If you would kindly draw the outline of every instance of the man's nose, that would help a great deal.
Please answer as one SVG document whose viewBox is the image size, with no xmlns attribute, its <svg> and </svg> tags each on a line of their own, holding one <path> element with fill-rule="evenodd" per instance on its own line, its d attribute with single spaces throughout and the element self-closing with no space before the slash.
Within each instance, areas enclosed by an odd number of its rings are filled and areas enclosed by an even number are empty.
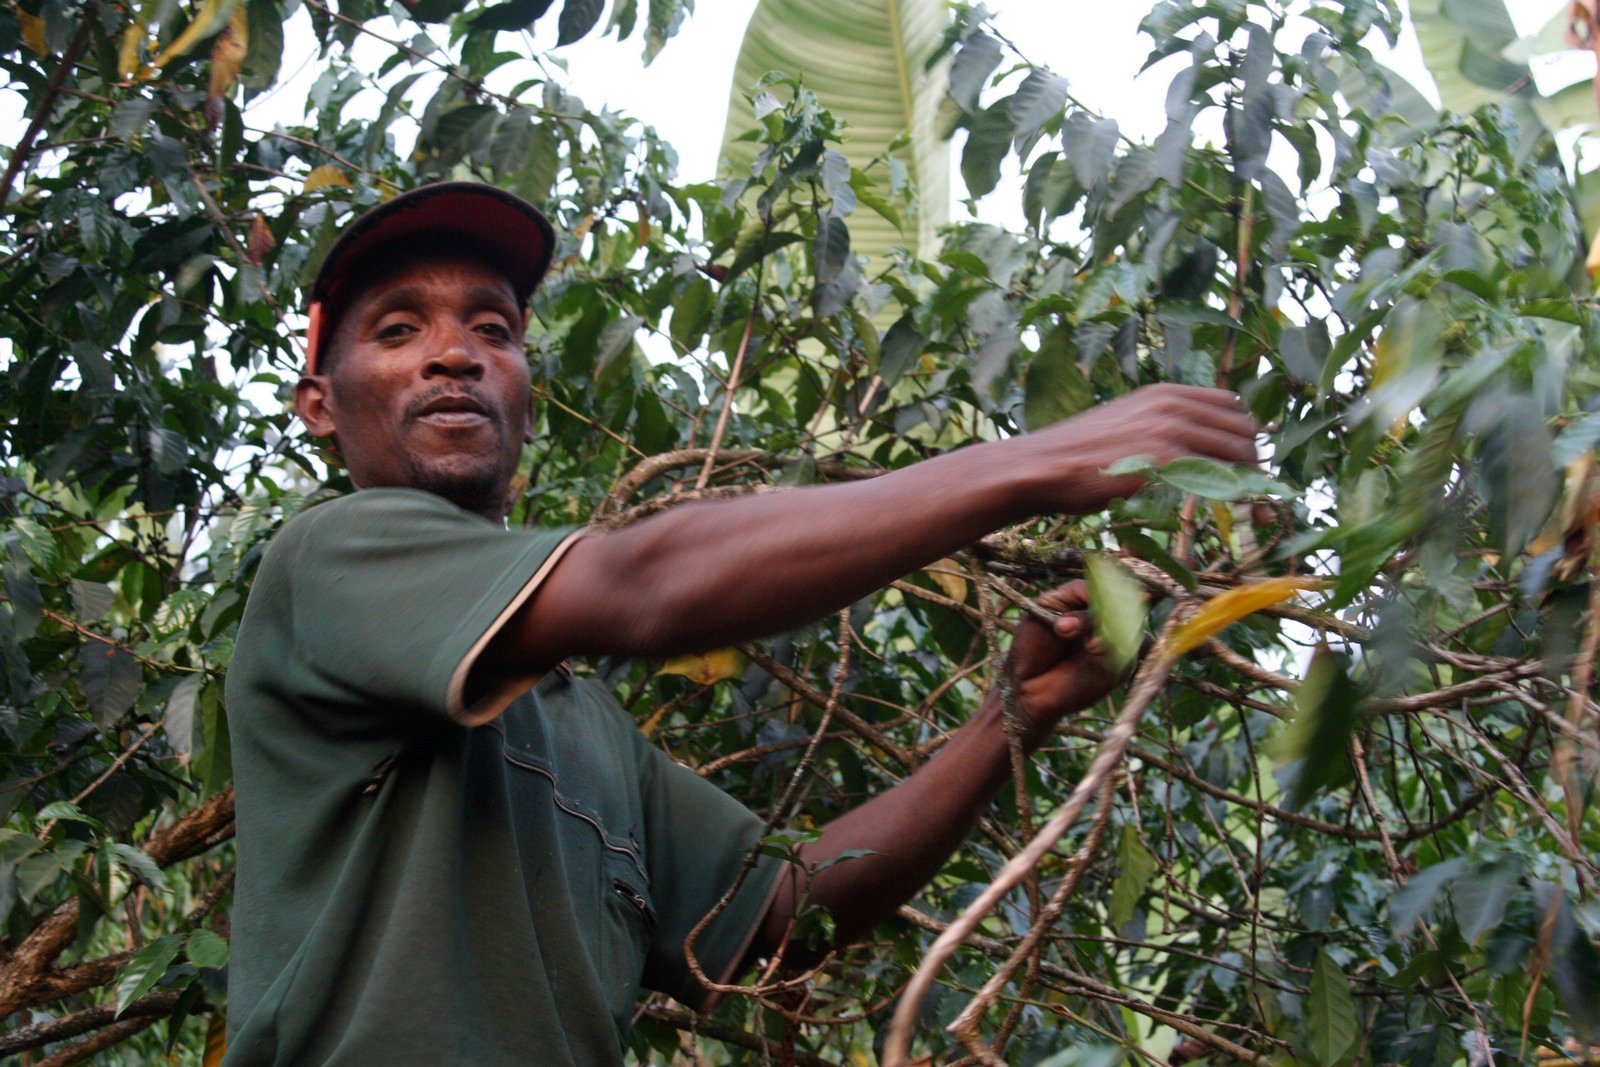
<svg viewBox="0 0 1600 1067">
<path fill-rule="evenodd" d="M 484 366 L 475 349 L 470 331 L 463 326 L 444 329 L 439 343 L 424 368 L 424 377 L 438 376 L 456 378 L 480 379 L 484 372 Z"/>
</svg>

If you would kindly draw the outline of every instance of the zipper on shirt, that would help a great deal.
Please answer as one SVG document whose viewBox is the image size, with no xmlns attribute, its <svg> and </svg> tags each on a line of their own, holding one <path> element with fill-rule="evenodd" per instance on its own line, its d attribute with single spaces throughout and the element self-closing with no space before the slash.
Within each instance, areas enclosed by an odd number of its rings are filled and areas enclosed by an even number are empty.
<svg viewBox="0 0 1600 1067">
<path fill-rule="evenodd" d="M 655 927 L 655 917 L 647 901 L 640 892 L 624 880 L 617 877 L 614 881 L 615 891 L 637 912 L 644 923 L 648 931 L 653 932 Z"/>
<path fill-rule="evenodd" d="M 361 791 L 361 795 L 371 795 L 378 791 L 384 780 L 393 769 L 397 759 L 397 753 L 391 753 L 376 765 L 373 772 L 365 782 Z"/>
</svg>

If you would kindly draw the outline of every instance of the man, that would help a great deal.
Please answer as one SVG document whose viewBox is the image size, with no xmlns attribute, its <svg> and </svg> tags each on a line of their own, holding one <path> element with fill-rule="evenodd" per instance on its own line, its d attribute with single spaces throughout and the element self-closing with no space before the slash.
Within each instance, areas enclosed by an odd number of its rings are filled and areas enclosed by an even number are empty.
<svg viewBox="0 0 1600 1067">
<path fill-rule="evenodd" d="M 529 368 L 522 347 L 529 297 L 550 259 L 551 228 L 531 206 L 490 187 L 454 183 L 426 187 L 368 212 L 333 247 L 314 287 L 309 362 L 295 399 L 309 432 L 334 441 L 359 492 L 313 509 L 284 527 L 257 573 L 227 685 L 238 803 L 238 872 L 229 1001 L 230 1064 L 619 1064 L 640 985 L 705 1009 L 710 997 L 687 963 L 685 939 L 738 883 L 691 949 L 714 983 L 783 945 L 803 894 L 831 910 L 842 942 L 884 920 L 941 866 L 1008 776 L 1008 744 L 994 696 L 917 774 L 827 826 L 802 855 L 811 867 L 847 848 L 873 852 L 808 878 L 770 858 L 739 877 L 762 823 L 737 803 L 648 745 L 609 694 L 556 668 L 573 655 L 665 656 L 778 633 L 822 617 L 1002 526 L 1042 513 L 1091 513 L 1142 483 L 1102 472 L 1127 454 L 1254 462 L 1254 426 L 1234 395 L 1209 389 L 1151 387 L 1032 435 L 974 446 L 871 480 L 684 506 L 615 531 L 506 530 L 507 493 L 531 424 Z M 1061 717 L 1098 700 L 1114 681 L 1093 650 L 1083 590 L 1076 582 L 1043 598 L 1059 620 L 1021 624 L 1009 656 L 1027 748 L 1041 744 Z"/>
</svg>

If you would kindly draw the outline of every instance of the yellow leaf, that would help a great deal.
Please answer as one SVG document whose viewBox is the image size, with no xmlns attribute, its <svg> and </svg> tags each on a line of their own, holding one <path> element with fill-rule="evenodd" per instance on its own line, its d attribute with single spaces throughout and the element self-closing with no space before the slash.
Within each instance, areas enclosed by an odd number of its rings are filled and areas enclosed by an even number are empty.
<svg viewBox="0 0 1600 1067">
<path fill-rule="evenodd" d="M 1385 330 L 1377 337 L 1372 349 L 1374 357 L 1370 377 L 1371 388 L 1376 389 L 1397 377 L 1409 365 L 1409 352 L 1401 345 L 1396 343 L 1391 331 Z"/>
<path fill-rule="evenodd" d="M 1404 338 L 1397 340 L 1395 336 L 1404 331 L 1396 330 L 1383 330 L 1374 344 L 1374 359 L 1371 376 L 1371 388 L 1375 390 L 1397 378 L 1409 368 L 1411 360 L 1410 353 Z M 1408 424 L 1408 413 L 1401 413 L 1387 430 L 1390 437 L 1398 438 Z"/>
<path fill-rule="evenodd" d="M 640 732 L 647 738 L 651 737 L 654 730 L 667 712 L 671 710 L 672 704 L 668 703 L 662 705 L 652 712 L 639 727 Z"/>
<path fill-rule="evenodd" d="M 47 56 L 49 52 L 45 31 L 45 24 L 43 19 L 16 8 L 15 13 L 21 29 L 23 39 L 32 50 L 42 56 Z"/>
<path fill-rule="evenodd" d="M 1220 536 L 1225 543 L 1231 544 L 1231 536 L 1233 528 L 1233 519 L 1232 504 L 1220 501 L 1213 501 L 1211 505 L 1214 520 Z"/>
<path fill-rule="evenodd" d="M 660 673 L 683 676 L 700 685 L 711 685 L 719 681 L 737 676 L 744 669 L 745 661 L 743 655 L 733 648 L 726 648 L 702 654 L 678 656 L 668 660 L 660 669 Z"/>
<path fill-rule="evenodd" d="M 150 67 L 158 69 L 175 59 L 187 54 L 198 43 L 228 24 L 238 4 L 238 0 L 205 0 L 199 12 L 172 43 L 162 50 L 152 62 Z"/>
<path fill-rule="evenodd" d="M 213 46 L 208 96 L 214 99 L 226 96 L 232 87 L 248 54 L 248 15 L 244 6 L 234 9 L 226 28 L 218 36 Z"/>
<path fill-rule="evenodd" d="M 144 26 L 138 23 L 134 23 L 125 29 L 121 43 L 118 62 L 118 73 L 120 78 L 125 79 L 131 78 L 140 68 L 139 55 L 141 46 L 149 34 Z"/>
<path fill-rule="evenodd" d="M 1590 246 L 1586 261 L 1586 267 L 1591 279 L 1600 278 L 1600 231 L 1596 235 Z"/>
<path fill-rule="evenodd" d="M 351 183 L 349 179 L 341 168 L 335 165 L 324 165 L 313 169 L 306 177 L 302 192 L 307 193 L 334 186 L 349 187 Z"/>
<path fill-rule="evenodd" d="M 1166 652 L 1173 656 L 1183 655 L 1234 622 L 1304 591 L 1324 588 L 1326 583 L 1318 579 L 1298 577 L 1277 577 L 1264 579 L 1229 590 L 1211 599 L 1192 617 L 1179 626 L 1166 640 Z"/>
<path fill-rule="evenodd" d="M 938 561 L 926 568 L 925 572 L 948 598 L 963 603 L 967 600 L 968 583 L 964 577 L 954 572 L 959 571 L 959 565 L 951 559 L 946 558 Z"/>
<path fill-rule="evenodd" d="M 226 1033 L 226 1018 L 224 1013 L 219 1011 L 212 1015 L 207 1028 L 202 1067 L 219 1067 L 226 1053 L 227 1046 Z"/>
</svg>

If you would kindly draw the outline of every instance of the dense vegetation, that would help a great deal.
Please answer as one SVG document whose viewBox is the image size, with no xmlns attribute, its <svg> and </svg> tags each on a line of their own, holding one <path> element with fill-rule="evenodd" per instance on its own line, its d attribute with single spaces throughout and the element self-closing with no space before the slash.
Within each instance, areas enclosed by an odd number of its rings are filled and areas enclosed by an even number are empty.
<svg viewBox="0 0 1600 1067">
<path fill-rule="evenodd" d="M 753 989 L 707 1020 L 658 999 L 643 1004 L 634 1045 L 639 1062 L 863 1062 L 882 1048 L 897 999 L 933 942 L 1082 783 L 1091 795 L 1065 837 L 981 918 L 918 1007 L 914 1052 L 1060 1064 L 1250 1059 L 1421 1064 L 1520 1062 L 1593 1040 L 1600 1025 L 1600 824 L 1591 805 L 1600 746 L 1592 680 L 1600 622 L 1596 309 L 1575 193 L 1548 134 L 1509 98 L 1439 114 L 1375 63 L 1361 42 L 1399 29 L 1393 0 L 1305 3 L 1163 0 L 1144 23 L 1158 57 L 1175 56 L 1165 132 L 1146 146 L 1076 103 L 1063 76 L 996 34 L 981 9 L 957 9 L 937 50 L 968 195 L 995 189 L 1007 158 L 1024 168 L 1022 232 L 963 221 L 923 248 L 905 159 L 846 157 L 851 130 L 786 74 L 754 87 L 753 164 L 728 181 L 684 187 L 653 132 L 577 101 L 521 29 L 545 16 L 569 42 L 599 26 L 601 0 L 422 0 L 393 15 L 364 0 L 206 0 L 202 3 L 24 0 L 0 12 L 0 58 L 30 120 L 0 179 L 0 463 L 4 464 L 0 724 L 0 1051 L 44 1063 L 216 1062 L 224 1019 L 232 813 L 222 679 L 256 562 L 281 523 L 348 485 L 333 458 L 302 437 L 283 405 L 299 369 L 302 286 L 350 213 L 441 174 L 491 179 L 544 205 L 562 242 L 527 340 L 542 420 L 512 521 L 625 523 L 685 500 L 872 475 L 971 440 L 1037 428 L 1148 381 L 1218 382 L 1241 390 L 1270 434 L 1266 474 L 1181 462 L 1106 514 L 1005 531 L 817 626 L 751 647 L 663 663 L 592 663 L 654 742 L 784 826 L 804 831 L 919 766 L 994 684 L 1008 629 L 1047 583 L 1088 573 L 1103 627 L 1129 655 L 1157 634 L 1132 690 L 1066 725 L 902 922 L 795 987 Z M 301 24 L 315 34 L 320 72 L 297 125 L 264 129 L 253 121 Z M 682 0 L 616 0 L 607 28 L 659 50 L 687 11 Z M 857 259 L 850 235 L 869 216 L 907 235 L 901 252 Z"/>
</svg>

